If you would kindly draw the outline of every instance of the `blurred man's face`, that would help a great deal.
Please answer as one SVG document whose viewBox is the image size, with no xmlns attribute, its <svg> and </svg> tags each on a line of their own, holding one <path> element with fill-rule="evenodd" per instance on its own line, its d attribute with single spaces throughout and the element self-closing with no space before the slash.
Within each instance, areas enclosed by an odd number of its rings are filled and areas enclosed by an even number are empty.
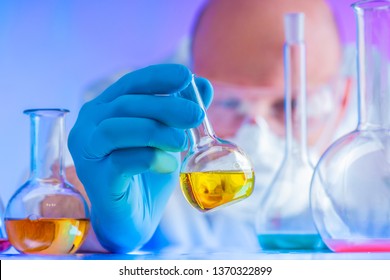
<svg viewBox="0 0 390 280">
<path fill-rule="evenodd" d="M 285 126 L 285 115 L 284 90 L 270 87 L 250 86 L 242 86 L 216 81 L 212 81 L 215 93 L 213 101 L 207 114 L 214 125 L 217 135 L 223 138 L 232 138 L 241 126 L 247 122 L 255 122 L 260 118 L 264 119 L 275 134 L 284 138 Z M 350 92 L 350 80 L 344 77 L 340 77 L 333 81 L 309 90 L 307 94 L 307 118 L 309 143 L 315 144 L 323 134 L 325 129 L 339 121 L 345 111 Z M 296 113 L 296 101 L 293 97 L 292 104 L 293 114 Z"/>
<path fill-rule="evenodd" d="M 271 1 L 241 1 L 237 6 L 235 1 L 220 1 L 216 0 L 203 15 L 194 36 L 193 49 L 193 69 L 196 74 L 208 78 L 213 84 L 215 93 L 213 103 L 208 111 L 208 115 L 218 136 L 225 138 L 233 137 L 242 124 L 260 118 L 264 119 L 275 134 L 282 137 L 284 133 L 284 89 L 283 48 L 284 40 L 283 17 L 284 13 L 295 9 L 305 12 L 306 27 L 305 37 L 307 52 L 307 82 L 308 140 L 313 146 L 325 133 L 331 134 L 342 116 L 349 96 L 349 81 L 340 75 L 340 66 L 341 48 L 338 37 L 338 32 L 331 13 L 323 1 L 307 1 L 303 0 L 291 1 L 276 0 L 278 5 Z"/>
</svg>

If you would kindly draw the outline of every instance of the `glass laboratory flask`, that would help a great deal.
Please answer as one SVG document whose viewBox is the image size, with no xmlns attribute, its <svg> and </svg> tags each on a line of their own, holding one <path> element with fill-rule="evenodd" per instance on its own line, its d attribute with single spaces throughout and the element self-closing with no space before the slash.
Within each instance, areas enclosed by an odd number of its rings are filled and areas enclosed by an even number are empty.
<svg viewBox="0 0 390 280">
<path fill-rule="evenodd" d="M 65 132 L 64 123 L 65 114 L 69 111 L 62 109 L 31 109 L 23 112 L 30 116 L 31 132 L 31 142 L 30 175 L 26 183 L 17 190 L 8 203 L 5 214 L 5 226 L 9 240 L 17 251 L 28 254 L 66 254 L 76 252 L 83 242 L 89 228 L 89 211 L 85 199 L 77 190 L 66 181 L 63 169 L 63 150 L 65 143 Z"/>
<path fill-rule="evenodd" d="M 314 220 L 322 239 L 333 252 L 361 252 L 390 251 L 390 77 L 390 1 L 382 0 L 380 1 L 363 1 L 353 4 L 357 25 L 358 105 L 358 124 L 355 130 L 337 140 L 329 147 L 321 157 L 316 167 L 311 186 L 311 202 Z"/>
<path fill-rule="evenodd" d="M 4 220 L 4 207 L 1 197 L 0 199 L 0 253 L 7 251 L 11 246 L 11 244 L 8 239 L 5 231 Z"/>
<path fill-rule="evenodd" d="M 309 195 L 310 189 L 310 184 L 314 169 L 309 159 L 307 144 L 306 91 L 306 58 L 304 38 L 304 13 L 288 13 L 284 18 L 286 40 L 284 46 L 285 94 L 285 134 L 286 140 L 284 160 L 266 192 L 262 197 L 256 216 L 255 225 L 259 243 L 262 249 L 267 250 L 315 250 L 325 248 L 321 238 L 316 229 L 311 215 Z"/>
<path fill-rule="evenodd" d="M 255 177 L 254 170 L 250 161 L 243 151 L 239 147 L 232 143 L 217 137 L 206 114 L 204 106 L 193 76 L 190 86 L 186 90 L 181 93 L 183 97 L 193 101 L 200 105 L 205 114 L 204 120 L 197 128 L 193 128 L 187 131 L 190 141 L 190 148 L 182 162 L 180 174 L 180 183 L 183 194 L 190 205 L 202 212 L 204 212 L 234 203 L 246 198 L 253 192 Z"/>
</svg>

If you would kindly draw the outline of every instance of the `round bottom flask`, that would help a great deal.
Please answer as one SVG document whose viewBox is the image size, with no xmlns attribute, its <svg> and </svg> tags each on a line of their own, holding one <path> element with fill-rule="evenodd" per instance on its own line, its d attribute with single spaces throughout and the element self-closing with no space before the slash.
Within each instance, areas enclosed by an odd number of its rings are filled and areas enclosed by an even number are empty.
<svg viewBox="0 0 390 280">
<path fill-rule="evenodd" d="M 29 254 L 67 254 L 76 252 L 83 242 L 89 228 L 89 211 L 85 200 L 81 194 L 77 191 L 65 180 L 62 163 L 64 139 L 64 116 L 67 111 L 60 109 L 36 109 L 23 112 L 30 116 L 31 122 L 31 167 L 30 176 L 27 182 L 19 188 L 11 198 L 7 206 L 4 219 L 7 233 L 10 242 L 18 252 Z"/>
<path fill-rule="evenodd" d="M 252 193 L 254 186 L 254 171 L 251 163 L 243 151 L 233 143 L 217 138 L 208 119 L 206 113 L 203 123 L 198 127 L 188 131 L 191 146 L 181 166 L 180 181 L 182 191 L 187 201 L 195 208 L 203 212 L 232 204 L 248 197 Z M 191 84 L 184 97 L 198 103 L 205 112 L 203 104 L 193 77 Z"/>
<path fill-rule="evenodd" d="M 331 145 L 323 155 L 316 167 L 311 186 L 311 203 L 314 220 L 321 237 L 330 249 L 336 252 L 372 252 L 383 251 L 390 252 L 390 100 L 390 35 L 390 1 L 362 1 L 353 5 L 358 25 L 358 72 L 359 122 L 356 130 L 346 135 Z"/>
<path fill-rule="evenodd" d="M 243 164 L 247 164 L 246 158 L 235 146 L 230 143 L 222 143 L 215 139 L 208 149 L 197 149 L 191 152 L 183 163 L 180 176 L 181 188 L 188 202 L 197 209 L 203 212 L 211 210 L 222 206 L 226 206 L 246 198 L 252 193 L 254 185 L 254 171 L 249 168 L 243 168 Z"/>
<path fill-rule="evenodd" d="M 325 243 L 335 252 L 359 252 L 390 251 L 390 130 L 364 131 L 357 130 L 343 137 L 331 146 L 321 159 L 317 167 L 312 183 L 312 192 L 311 196 L 313 213 L 317 227 Z"/>
</svg>

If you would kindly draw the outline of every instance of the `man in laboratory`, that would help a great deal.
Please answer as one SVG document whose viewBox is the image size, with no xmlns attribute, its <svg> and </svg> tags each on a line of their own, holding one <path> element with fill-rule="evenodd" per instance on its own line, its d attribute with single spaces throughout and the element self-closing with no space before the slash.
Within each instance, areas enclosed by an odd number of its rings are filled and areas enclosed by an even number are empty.
<svg viewBox="0 0 390 280">
<path fill-rule="evenodd" d="M 201 213 L 191 207 L 185 200 L 178 185 L 181 153 L 188 147 L 185 130 L 199 125 L 204 116 L 199 106 L 191 101 L 176 97 L 175 93 L 184 90 L 190 84 L 191 72 L 187 67 L 180 65 L 155 65 L 126 74 L 97 97 L 83 106 L 69 136 L 69 148 L 73 158 L 80 183 L 77 179 L 73 170 L 68 170 L 68 179 L 73 172 L 73 182 L 83 192 L 84 187 L 91 206 L 91 219 L 93 228 L 85 243 L 84 250 L 105 252 L 160 251 L 168 250 L 182 253 L 216 251 L 241 251 L 252 252 L 259 249 L 253 223 L 260 196 L 269 183 L 283 156 L 284 109 L 283 104 L 283 46 L 284 40 L 283 15 L 288 12 L 305 12 L 305 35 L 307 50 L 307 67 L 309 132 L 308 136 L 310 147 L 319 154 L 334 139 L 349 100 L 349 80 L 346 76 L 343 44 L 348 40 L 344 20 L 350 23 L 349 28 L 354 30 L 353 12 L 349 6 L 350 1 L 298 0 L 290 1 L 282 0 L 264 1 L 244 0 L 240 1 L 210 0 L 201 12 L 193 31 L 191 71 L 202 77 L 196 80 L 202 97 L 209 108 L 207 114 L 218 136 L 235 142 L 249 154 L 255 166 L 257 187 L 251 197 L 236 204 L 211 213 Z M 347 14 L 341 15 L 337 13 L 339 7 Z"/>
</svg>

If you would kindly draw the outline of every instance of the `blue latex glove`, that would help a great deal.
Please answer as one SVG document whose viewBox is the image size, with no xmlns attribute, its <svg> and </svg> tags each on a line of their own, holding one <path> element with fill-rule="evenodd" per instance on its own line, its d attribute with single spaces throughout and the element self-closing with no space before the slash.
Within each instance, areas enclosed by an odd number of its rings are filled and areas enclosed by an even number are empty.
<svg viewBox="0 0 390 280">
<path fill-rule="evenodd" d="M 79 177 L 85 188 L 91 203 L 91 219 L 94 230 L 102 246 L 112 252 L 128 252 L 138 248 L 150 239 L 160 220 L 167 202 L 173 190 L 178 184 L 180 160 L 180 152 L 187 148 L 187 138 L 185 130 L 199 125 L 203 119 L 204 113 L 196 103 L 178 96 L 178 92 L 183 91 L 191 82 L 191 72 L 185 67 L 181 65 L 166 64 L 152 66 L 135 71 L 124 76 L 95 99 L 85 104 L 81 109 L 77 120 L 69 135 L 68 145 Z M 197 78 L 196 82 L 207 107 L 212 97 L 212 87 L 206 79 Z M 154 94 L 163 94 L 166 96 L 158 96 Z"/>
</svg>

